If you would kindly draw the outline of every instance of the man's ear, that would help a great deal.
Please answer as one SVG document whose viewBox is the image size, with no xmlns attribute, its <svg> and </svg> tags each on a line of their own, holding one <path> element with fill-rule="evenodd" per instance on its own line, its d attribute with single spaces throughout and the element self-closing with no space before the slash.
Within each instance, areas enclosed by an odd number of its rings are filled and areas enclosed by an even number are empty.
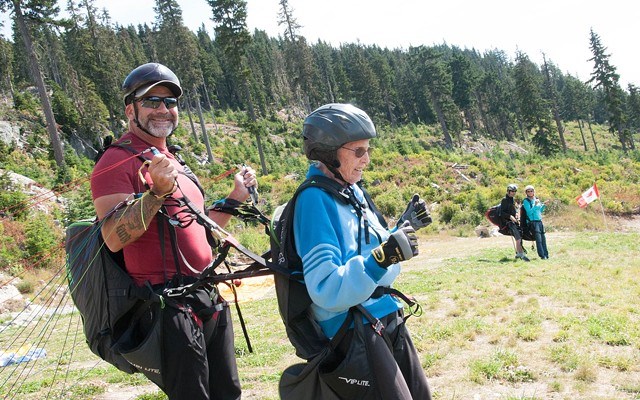
<svg viewBox="0 0 640 400">
<path fill-rule="evenodd" d="M 126 105 L 125 110 L 125 114 L 129 120 L 133 121 L 135 118 L 134 108 L 133 103 L 129 103 L 131 104 Z"/>
</svg>

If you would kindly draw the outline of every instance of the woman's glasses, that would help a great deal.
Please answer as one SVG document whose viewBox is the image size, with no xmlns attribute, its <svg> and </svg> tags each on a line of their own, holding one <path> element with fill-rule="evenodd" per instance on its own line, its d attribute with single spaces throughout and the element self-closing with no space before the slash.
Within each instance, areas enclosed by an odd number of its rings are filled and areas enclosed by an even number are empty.
<svg viewBox="0 0 640 400">
<path fill-rule="evenodd" d="M 165 97 L 151 96 L 140 99 L 142 107 L 155 109 L 159 108 L 160 104 L 163 103 L 168 110 L 177 106 L 178 102 L 177 98 L 173 97 Z"/>
<path fill-rule="evenodd" d="M 370 155 L 372 151 L 373 147 L 364 148 L 366 147 L 360 147 L 353 149 L 344 146 L 340 146 L 343 148 L 354 152 L 356 157 L 359 158 L 363 157 L 366 153 Z"/>
</svg>

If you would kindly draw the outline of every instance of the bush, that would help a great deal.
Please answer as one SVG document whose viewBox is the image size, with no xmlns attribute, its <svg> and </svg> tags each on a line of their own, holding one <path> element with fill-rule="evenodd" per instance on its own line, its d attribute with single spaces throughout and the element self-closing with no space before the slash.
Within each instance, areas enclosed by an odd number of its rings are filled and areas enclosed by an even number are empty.
<svg viewBox="0 0 640 400">
<path fill-rule="evenodd" d="M 61 230 L 56 227 L 50 217 L 40 213 L 39 215 L 29 220 L 25 229 L 26 240 L 25 245 L 28 259 L 31 260 L 31 264 L 39 268 L 45 268 L 56 265 L 57 261 L 55 255 L 59 253 L 60 245 L 63 241 L 63 237 Z"/>
</svg>

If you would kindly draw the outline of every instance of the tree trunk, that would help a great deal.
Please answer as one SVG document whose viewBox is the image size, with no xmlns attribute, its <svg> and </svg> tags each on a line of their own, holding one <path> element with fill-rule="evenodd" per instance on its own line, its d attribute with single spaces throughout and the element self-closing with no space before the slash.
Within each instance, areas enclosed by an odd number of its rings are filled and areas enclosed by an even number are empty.
<svg viewBox="0 0 640 400">
<path fill-rule="evenodd" d="M 494 136 L 494 138 L 497 138 L 495 133 L 491 133 L 495 130 L 490 126 L 490 122 L 487 115 L 486 114 L 484 104 L 480 95 L 476 92 L 476 98 L 478 106 L 478 109 L 480 113 L 480 117 L 484 126 L 486 133 L 490 136 Z"/>
<path fill-rule="evenodd" d="M 594 131 L 593 133 L 592 127 L 590 123 L 590 122 L 589 118 L 587 121 L 588 125 L 591 135 L 595 150 L 596 153 L 600 152 L 598 150 L 597 144 L 595 138 Z"/>
<path fill-rule="evenodd" d="M 626 135 L 621 126 L 620 125 L 617 129 L 618 136 L 622 147 L 623 152 L 627 153 L 626 139 Z"/>
<path fill-rule="evenodd" d="M 473 115 L 471 109 L 465 109 L 464 112 L 470 132 L 472 138 L 476 138 L 477 137 L 476 133 L 476 129 Z"/>
<path fill-rule="evenodd" d="M 57 131 L 57 125 L 46 88 L 44 80 L 33 45 L 32 39 L 21 9 L 20 1 L 16 0 L 12 0 L 14 7 L 15 19 L 22 36 L 29 61 L 30 69 L 37 86 L 39 95 L 41 100 L 47 126 L 47 129 L 53 150 L 54 157 L 56 164 L 60 169 L 65 167 L 63 147 Z"/>
<path fill-rule="evenodd" d="M 203 138 L 206 147 L 208 159 L 209 162 L 212 163 L 214 159 L 212 153 L 208 135 L 206 129 L 206 127 L 200 103 L 198 94 L 196 94 L 196 105 L 201 126 Z"/>
<path fill-rule="evenodd" d="M 553 109 L 553 111 L 554 119 L 556 123 L 559 136 L 562 145 L 563 153 L 566 153 L 567 149 L 567 146 L 566 141 L 564 135 L 564 127 L 561 120 L 557 107 L 554 100 Z"/>
<path fill-rule="evenodd" d="M 192 115 L 192 111 L 190 101 L 190 97 L 187 93 L 185 103 L 192 133 L 195 143 L 199 143 L 199 139 L 196 130 Z"/>
<path fill-rule="evenodd" d="M 583 145 L 585 152 L 588 151 L 586 140 L 583 129 L 583 124 L 581 119 L 578 119 L 578 124 L 580 131 L 583 144 Z"/>
<path fill-rule="evenodd" d="M 453 148 L 453 143 L 452 138 L 448 130 L 445 117 L 443 112 L 437 99 L 432 93 L 430 93 L 432 101 L 433 106 L 437 116 L 437 118 L 443 131 L 444 138 L 445 142 L 445 146 L 450 149 Z"/>
<path fill-rule="evenodd" d="M 267 175 L 268 171 L 266 166 L 266 162 L 264 157 L 264 153 L 262 147 L 260 134 L 257 130 L 254 132 L 256 139 L 256 143 L 258 150 L 260 161 L 261 163 L 262 175 Z M 247 100 L 248 104 L 250 118 L 255 127 L 255 124 L 257 119 L 255 113 L 251 95 L 250 93 L 248 84 L 246 80 L 244 80 L 244 88 L 245 96 Z"/>
</svg>

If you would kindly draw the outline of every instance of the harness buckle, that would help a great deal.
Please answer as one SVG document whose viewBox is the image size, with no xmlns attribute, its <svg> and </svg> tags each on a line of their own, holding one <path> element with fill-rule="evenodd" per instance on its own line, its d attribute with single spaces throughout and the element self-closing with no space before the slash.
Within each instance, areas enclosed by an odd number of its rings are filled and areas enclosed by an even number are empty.
<svg viewBox="0 0 640 400">
<path fill-rule="evenodd" d="M 169 288 L 165 289 L 164 291 L 164 295 L 168 297 L 178 297 L 182 296 L 186 293 L 187 289 L 185 286 L 181 286 L 183 287 Z"/>
<path fill-rule="evenodd" d="M 382 337 L 384 329 L 385 328 L 383 324 L 380 320 L 376 318 L 375 322 L 371 324 L 372 329 L 376 332 L 375 333 Z"/>
</svg>

